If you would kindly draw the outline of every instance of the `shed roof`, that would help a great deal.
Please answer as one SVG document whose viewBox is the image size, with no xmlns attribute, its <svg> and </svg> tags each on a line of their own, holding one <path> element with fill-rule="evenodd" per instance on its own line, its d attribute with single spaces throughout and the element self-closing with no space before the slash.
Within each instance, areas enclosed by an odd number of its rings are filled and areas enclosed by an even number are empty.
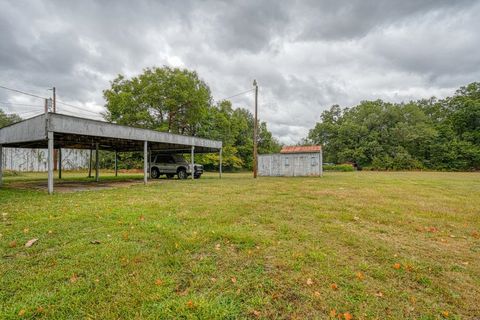
<svg viewBox="0 0 480 320">
<path fill-rule="evenodd" d="M 285 146 L 281 149 L 280 153 L 317 153 L 321 151 L 321 146 L 319 145 L 315 145 L 311 146 Z"/>
<path fill-rule="evenodd" d="M 185 153 L 190 152 L 191 146 L 195 146 L 195 153 L 215 152 L 222 147 L 222 142 L 190 136 L 180 135 L 119 125 L 111 123 L 72 116 L 55 113 L 48 113 L 31 118 L 0 129 L 0 144 L 4 147 L 31 148 L 47 148 L 48 144 L 47 132 L 54 132 L 54 148 L 91 149 L 98 142 L 99 149 L 115 151 L 143 151 L 143 141 L 147 141 L 151 150 L 175 153 Z"/>
</svg>

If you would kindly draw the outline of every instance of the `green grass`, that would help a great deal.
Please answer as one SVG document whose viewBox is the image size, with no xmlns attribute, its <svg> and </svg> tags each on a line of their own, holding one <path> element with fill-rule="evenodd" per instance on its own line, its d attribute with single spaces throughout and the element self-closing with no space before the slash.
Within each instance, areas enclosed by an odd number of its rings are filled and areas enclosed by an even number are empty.
<svg viewBox="0 0 480 320">
<path fill-rule="evenodd" d="M 469 319 L 480 315 L 480 177 L 479 173 L 389 172 L 354 172 L 350 173 L 326 173 L 323 178 L 260 178 L 254 181 L 249 174 L 226 174 L 221 181 L 212 174 L 195 181 L 162 180 L 144 185 L 49 195 L 44 192 L 13 187 L 20 182 L 31 183 L 46 178 L 42 173 L 7 177 L 0 193 L 0 319 L 35 318 L 70 319 L 86 318 L 105 319 L 145 318 L 150 319 L 235 319 L 240 318 L 321 319 L 328 318 L 332 309 L 339 313 L 349 312 L 356 319 Z M 86 180 L 83 173 L 64 173 L 69 180 Z M 24 244 L 34 237 L 40 241 L 26 249 Z"/>
</svg>

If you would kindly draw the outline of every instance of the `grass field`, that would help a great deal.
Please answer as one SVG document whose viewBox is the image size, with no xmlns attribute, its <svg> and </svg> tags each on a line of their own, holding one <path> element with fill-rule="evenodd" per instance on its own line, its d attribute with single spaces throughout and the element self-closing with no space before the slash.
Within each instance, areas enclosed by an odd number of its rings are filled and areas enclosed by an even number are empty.
<svg viewBox="0 0 480 320">
<path fill-rule="evenodd" d="M 320 319 L 336 318 L 355 319 L 478 319 L 480 313 L 480 173 L 401 173 L 357 172 L 351 173 L 328 173 L 322 178 L 261 178 L 255 181 L 248 174 L 225 174 L 222 181 L 211 175 L 196 181 L 158 180 L 145 187 L 139 184 L 108 189 L 47 195 L 44 191 L 23 188 L 46 175 L 32 174 L 5 178 L 4 188 L 0 190 L 0 318 L 107 319 L 145 318 L 150 319 L 235 319 L 239 318 Z M 64 173 L 67 178 L 82 182 L 84 174 Z M 40 240 L 28 249 L 23 245 L 33 237 Z"/>
</svg>

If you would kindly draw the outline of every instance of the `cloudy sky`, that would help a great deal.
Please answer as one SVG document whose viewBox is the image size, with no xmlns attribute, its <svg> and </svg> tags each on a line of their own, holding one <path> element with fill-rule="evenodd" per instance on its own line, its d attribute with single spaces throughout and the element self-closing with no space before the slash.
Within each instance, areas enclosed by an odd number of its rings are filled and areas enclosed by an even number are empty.
<svg viewBox="0 0 480 320">
<path fill-rule="evenodd" d="M 460 86 L 480 79 L 480 1 L 420 0 L 380 0 L 242 1 L 45 1 L 0 0 L 0 85 L 44 96 L 50 95 L 49 87 L 56 86 L 59 100 L 89 111 L 58 104 L 60 112 L 96 118 L 103 109 L 102 91 L 117 74 L 136 75 L 146 67 L 167 65 L 195 69 L 211 88 L 214 99 L 219 99 L 250 89 L 254 78 L 260 83 L 259 116 L 283 143 L 293 143 L 304 137 L 319 118 L 321 112 L 333 104 L 352 106 L 363 100 L 379 98 L 394 101 L 450 95 Z M 0 89 L 0 107 L 10 112 L 16 112 L 26 117 L 41 112 L 42 100 Z M 253 97 L 251 93 L 231 99 L 235 106 L 253 109 Z"/>
</svg>

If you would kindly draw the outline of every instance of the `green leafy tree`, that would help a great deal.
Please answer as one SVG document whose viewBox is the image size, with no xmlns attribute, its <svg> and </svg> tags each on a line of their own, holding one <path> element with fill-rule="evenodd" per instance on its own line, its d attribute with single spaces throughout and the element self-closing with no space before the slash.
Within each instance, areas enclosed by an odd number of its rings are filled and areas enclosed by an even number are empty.
<svg viewBox="0 0 480 320">
<path fill-rule="evenodd" d="M 104 117 L 109 121 L 122 124 L 181 134 L 196 135 L 205 117 L 212 100 L 209 87 L 199 77 L 196 72 L 177 68 L 163 67 L 145 69 L 141 75 L 128 79 L 121 75 L 111 82 L 111 88 L 103 91 L 107 110 Z"/>
<path fill-rule="evenodd" d="M 16 114 L 6 114 L 1 108 L 0 111 L 0 128 L 22 120 L 22 118 Z"/>
<path fill-rule="evenodd" d="M 459 89 L 453 97 L 440 100 L 434 98 L 397 104 L 388 103 L 380 100 L 374 101 L 364 101 L 355 107 L 342 109 L 337 105 L 322 113 L 320 122 L 309 132 L 308 141 L 324 145 L 325 158 L 327 162 L 336 162 L 355 161 L 363 165 L 378 169 L 393 170 L 426 168 L 448 170 L 461 170 L 480 169 L 480 84 L 473 83 Z"/>
</svg>

